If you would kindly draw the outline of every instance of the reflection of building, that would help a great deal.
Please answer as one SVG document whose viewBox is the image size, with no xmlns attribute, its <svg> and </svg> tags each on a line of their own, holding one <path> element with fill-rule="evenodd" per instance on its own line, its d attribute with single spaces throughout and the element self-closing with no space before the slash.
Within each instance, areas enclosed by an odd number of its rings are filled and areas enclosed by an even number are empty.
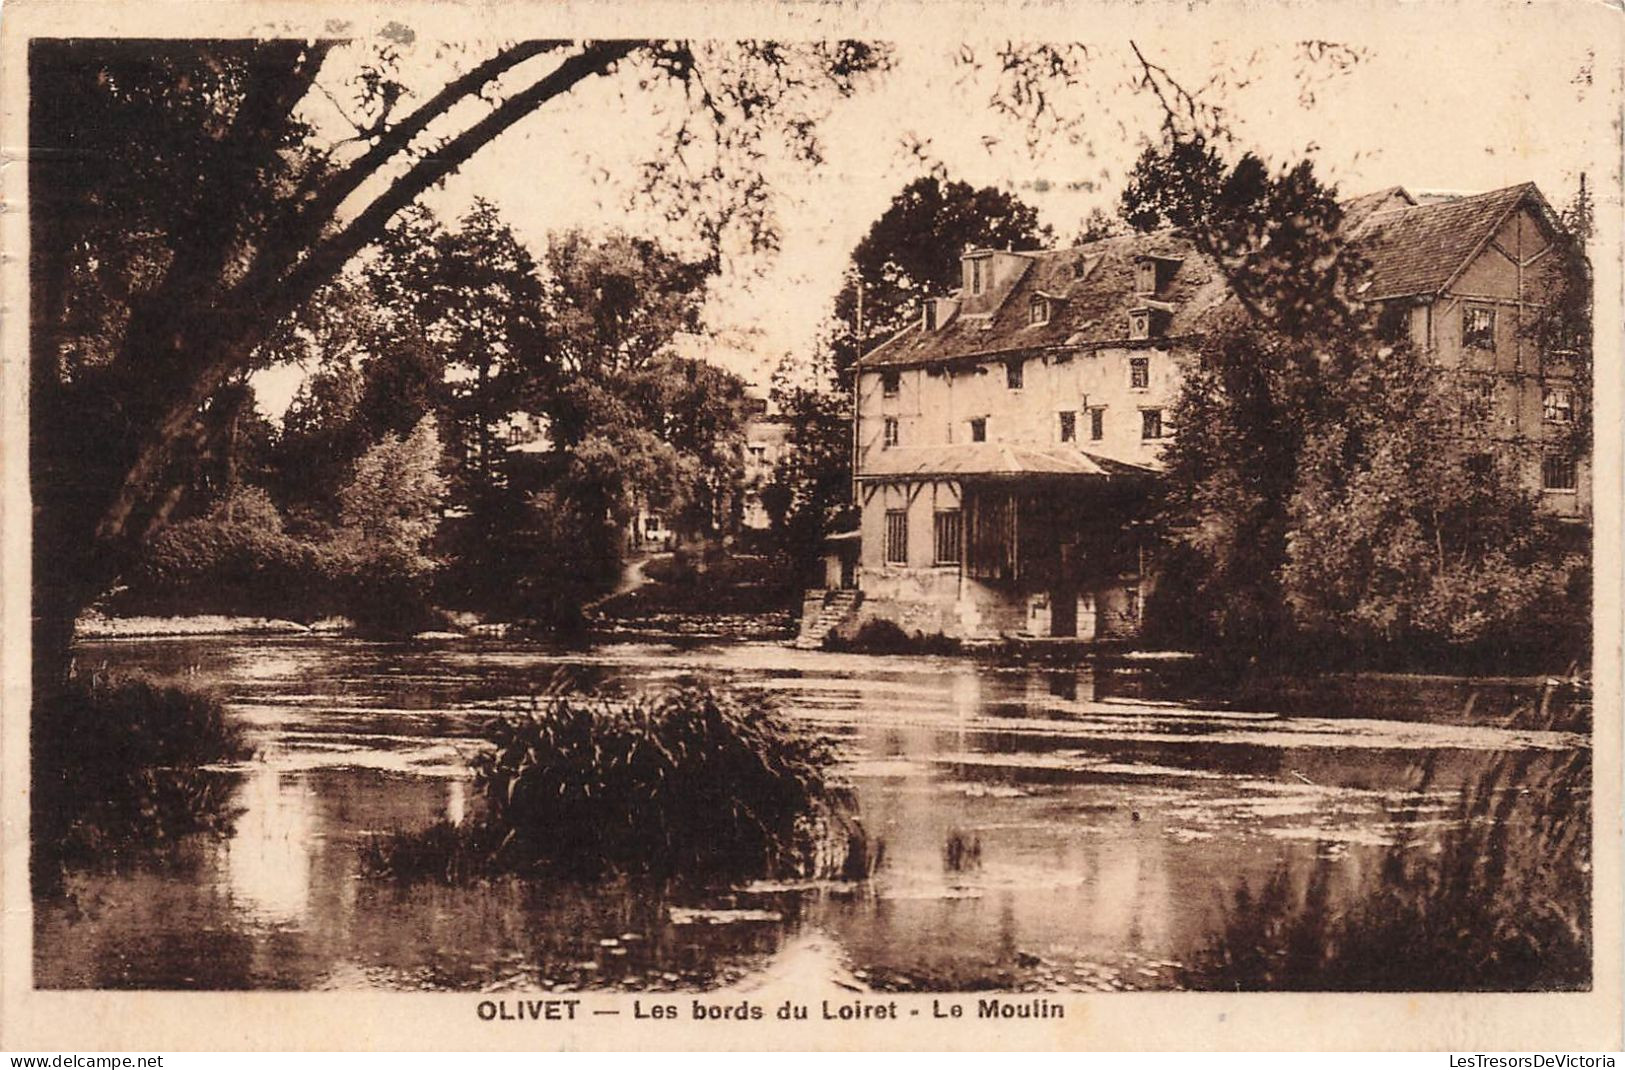
<svg viewBox="0 0 1625 1070">
<path fill-rule="evenodd" d="M 1199 336 L 1229 293 L 1217 269 L 1174 232 L 1108 238 L 1063 251 L 1021 253 L 972 248 L 962 258 L 962 287 L 952 296 L 927 302 L 918 321 L 859 360 L 855 429 L 861 544 L 857 572 L 860 617 L 892 619 L 908 630 L 974 637 L 1020 634 L 1091 639 L 1134 635 L 1149 581 L 1139 526 L 1163 445 L 1175 431 L 1169 416 Z M 1574 407 L 1572 368 L 1532 345 L 1525 329 L 1539 301 L 1556 220 L 1531 184 L 1476 196 L 1418 201 L 1399 188 L 1360 198 L 1347 205 L 1351 233 L 1373 265 L 1367 297 L 1382 303 L 1384 329 L 1407 332 L 1419 350 L 1458 375 L 1467 394 L 1484 400 L 1482 413 L 1555 513 L 1582 518 L 1590 515 L 1584 463 L 1556 449 Z"/>
</svg>

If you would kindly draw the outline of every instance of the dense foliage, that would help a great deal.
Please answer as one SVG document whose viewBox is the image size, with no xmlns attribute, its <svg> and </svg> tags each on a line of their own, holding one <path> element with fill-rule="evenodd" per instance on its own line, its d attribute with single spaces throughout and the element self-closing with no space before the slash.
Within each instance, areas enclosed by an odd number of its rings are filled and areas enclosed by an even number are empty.
<svg viewBox="0 0 1625 1070">
<path fill-rule="evenodd" d="M 198 689 L 136 675 L 115 678 L 96 672 L 79 672 L 66 688 L 31 709 L 31 723 L 33 877 L 37 887 L 46 887 L 59 876 L 61 864 L 107 864 L 116 862 L 124 852 L 164 845 L 187 833 L 224 828 L 229 822 L 230 783 L 205 766 L 250 756 L 240 729 L 227 720 L 218 697 Z"/>
<path fill-rule="evenodd" d="M 1211 319 L 1174 410 L 1160 514 L 1162 580 L 1149 608 L 1148 627 L 1166 641 L 1193 642 L 1250 657 L 1274 651 L 1319 660 L 1407 657 L 1498 661 L 1513 653 L 1567 660 L 1583 653 L 1588 581 L 1584 549 L 1544 515 L 1516 472 L 1521 446 L 1492 437 L 1491 425 L 1449 377 L 1423 355 L 1378 330 L 1378 311 L 1357 299 L 1365 264 L 1342 232 L 1342 208 L 1306 163 L 1275 174 L 1250 155 L 1230 167 L 1200 137 L 1146 150 L 1124 195 L 1125 214 L 1138 227 L 1173 225 L 1187 233 L 1222 268 L 1237 302 Z"/>
<path fill-rule="evenodd" d="M 441 85 L 408 85 L 402 72 L 414 70 L 416 35 L 394 26 L 379 38 L 185 42 L 63 40 L 37 43 L 29 54 L 32 212 L 31 455 L 35 508 L 36 683 L 54 689 L 65 681 L 74 616 L 110 586 L 166 524 L 207 508 L 187 501 L 202 469 L 229 443 L 245 375 L 284 356 L 304 310 L 310 309 L 416 200 L 516 123 L 595 79 L 619 79 L 628 92 L 667 93 L 680 104 L 652 146 L 635 185 L 714 254 L 727 242 L 757 249 L 773 243 L 772 202 L 757 165 L 765 144 L 785 144 L 805 163 L 819 160 L 818 122 L 828 104 L 889 63 L 884 49 L 859 42 L 516 41 L 471 58 Z M 392 382 L 425 386 L 421 347 L 392 350 Z M 313 130 L 306 101 L 320 96 L 354 131 Z M 422 412 L 388 422 L 403 435 Z M 512 264 L 464 262 L 498 272 Z"/>
</svg>

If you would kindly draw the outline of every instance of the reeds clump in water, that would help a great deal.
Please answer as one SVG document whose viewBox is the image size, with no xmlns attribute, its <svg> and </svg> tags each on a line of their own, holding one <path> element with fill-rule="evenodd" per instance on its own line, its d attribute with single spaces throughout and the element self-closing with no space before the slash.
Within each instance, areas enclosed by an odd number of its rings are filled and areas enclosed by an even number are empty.
<svg viewBox="0 0 1625 1070">
<path fill-rule="evenodd" d="M 483 812 L 465 825 L 383 837 L 365 848 L 364 867 L 375 874 L 453 880 L 499 872 L 540 873 L 585 878 L 617 873 L 693 877 L 714 874 L 788 876 L 839 871 L 849 862 L 854 837 L 861 838 L 849 789 L 830 776 L 834 759 L 827 742 L 786 722 L 762 701 L 685 685 L 655 697 L 618 702 L 581 696 L 559 696 L 519 714 L 494 718 L 481 732 L 490 746 L 471 761 Z"/>
<path fill-rule="evenodd" d="M 228 721 L 219 697 L 205 689 L 137 674 L 81 673 L 53 695 L 43 697 L 31 712 L 32 816 L 36 880 L 51 888 L 62 864 L 110 862 L 126 851 L 156 847 L 192 832 L 223 829 L 232 817 L 227 805 L 231 787 L 224 776 L 204 769 L 210 764 L 245 759 L 251 754 L 239 727 Z"/>
<path fill-rule="evenodd" d="M 1432 845 L 1402 826 L 1371 877 L 1354 890 L 1333 888 L 1337 863 L 1321 856 L 1303 880 L 1283 866 L 1256 896 L 1244 883 L 1235 893 L 1219 933 L 1186 973 L 1190 987 L 1250 990 L 1423 991 L 1514 991 L 1586 989 L 1591 983 L 1591 765 L 1589 751 L 1580 751 L 1537 774 L 1529 757 L 1503 761 L 1463 789 L 1452 826 Z"/>
</svg>

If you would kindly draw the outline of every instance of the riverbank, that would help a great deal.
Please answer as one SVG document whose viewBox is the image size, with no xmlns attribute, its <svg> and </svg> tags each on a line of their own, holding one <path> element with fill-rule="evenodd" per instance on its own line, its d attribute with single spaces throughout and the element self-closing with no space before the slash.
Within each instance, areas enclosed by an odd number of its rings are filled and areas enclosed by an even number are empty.
<svg viewBox="0 0 1625 1070">
<path fill-rule="evenodd" d="M 111 617 L 96 613 L 88 613 L 79 618 L 75 626 L 75 637 L 80 640 L 203 636 L 262 635 L 340 635 L 353 630 L 354 624 L 344 618 L 330 618 L 306 624 L 290 620 L 264 617 L 209 614 L 190 616 L 143 616 Z"/>
</svg>

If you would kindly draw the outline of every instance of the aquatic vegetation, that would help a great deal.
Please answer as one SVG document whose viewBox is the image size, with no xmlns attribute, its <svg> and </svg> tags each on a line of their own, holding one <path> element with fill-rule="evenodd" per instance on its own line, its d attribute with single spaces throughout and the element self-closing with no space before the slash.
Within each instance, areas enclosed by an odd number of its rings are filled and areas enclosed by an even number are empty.
<svg viewBox="0 0 1625 1070">
<path fill-rule="evenodd" d="M 1250 990 L 1466 990 L 1489 991 L 1585 989 L 1591 982 L 1591 764 L 1589 751 L 1579 751 L 1548 770 L 1535 771 L 1532 756 L 1504 760 L 1462 790 L 1453 823 L 1436 842 L 1428 842 L 1402 824 L 1376 867 L 1349 892 L 1335 887 L 1337 864 L 1323 853 L 1306 875 L 1281 866 L 1256 894 L 1244 884 L 1236 889 L 1220 930 L 1182 979 L 1189 987 Z"/>
<path fill-rule="evenodd" d="M 364 866 L 373 875 L 450 880 L 499 872 L 541 873 L 593 879 L 609 872 L 657 876 L 835 874 L 872 865 L 849 789 L 831 776 L 834 757 L 826 741 L 789 724 L 761 700 L 683 685 L 658 696 L 621 701 L 579 696 L 556 696 L 523 712 L 490 720 L 481 733 L 489 746 L 471 761 L 483 812 L 467 823 L 383 836 L 364 847 Z"/>
<path fill-rule="evenodd" d="M 823 647 L 826 651 L 877 654 L 949 654 L 958 652 L 961 647 L 960 641 L 939 633 L 929 635 L 919 631 L 910 633 L 894 622 L 886 619 L 872 619 L 864 622 L 852 637 L 844 637 L 832 630 L 823 640 Z"/>
<path fill-rule="evenodd" d="M 165 844 L 187 833 L 224 829 L 229 823 L 227 775 L 203 767 L 216 763 L 245 759 L 251 754 L 239 727 L 227 720 L 219 697 L 207 690 L 137 674 L 118 676 L 90 672 L 76 676 L 57 694 L 40 700 L 31 714 L 34 873 L 38 888 L 48 890 L 63 865 L 110 861 L 124 852 Z"/>
</svg>

